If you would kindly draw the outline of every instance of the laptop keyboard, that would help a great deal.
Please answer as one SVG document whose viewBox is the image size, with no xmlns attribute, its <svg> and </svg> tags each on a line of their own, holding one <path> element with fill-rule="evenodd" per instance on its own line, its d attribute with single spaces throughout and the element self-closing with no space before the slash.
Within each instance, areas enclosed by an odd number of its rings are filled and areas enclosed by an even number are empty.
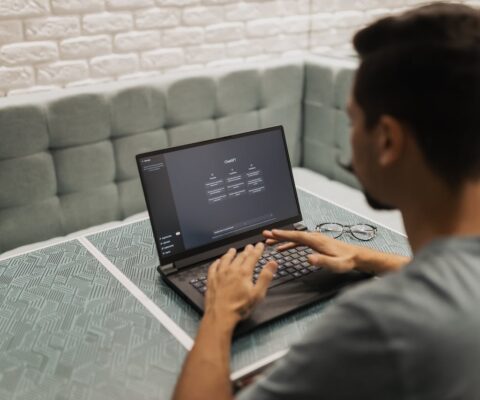
<svg viewBox="0 0 480 400">
<path fill-rule="evenodd" d="M 269 286 L 270 288 L 287 282 L 291 280 L 300 278 L 320 269 L 320 268 L 312 265 L 308 262 L 307 255 L 313 253 L 312 249 L 305 246 L 302 246 L 287 250 L 282 252 L 278 252 L 272 248 L 265 250 L 255 267 L 252 279 L 255 284 L 264 266 L 271 260 L 275 260 L 278 264 L 278 268 Z M 189 277 L 189 283 L 199 292 L 203 295 L 207 289 L 207 275 L 209 264 L 195 268 L 195 274 Z"/>
</svg>

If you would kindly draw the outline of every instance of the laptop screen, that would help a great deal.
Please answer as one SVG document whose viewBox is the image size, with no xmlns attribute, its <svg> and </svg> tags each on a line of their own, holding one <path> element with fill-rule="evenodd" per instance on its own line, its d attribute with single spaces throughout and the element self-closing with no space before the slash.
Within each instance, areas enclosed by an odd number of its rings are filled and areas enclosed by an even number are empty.
<svg viewBox="0 0 480 400">
<path fill-rule="evenodd" d="M 138 155 L 137 162 L 158 250 L 162 265 L 259 233 L 264 229 L 281 226 L 301 220 L 301 216 L 282 126 L 257 131 Z"/>
</svg>

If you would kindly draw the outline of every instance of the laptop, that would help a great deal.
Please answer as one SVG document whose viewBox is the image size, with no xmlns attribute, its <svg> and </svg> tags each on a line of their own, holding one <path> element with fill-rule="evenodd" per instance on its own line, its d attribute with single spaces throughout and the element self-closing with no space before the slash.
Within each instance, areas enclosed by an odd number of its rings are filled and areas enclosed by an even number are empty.
<svg viewBox="0 0 480 400">
<path fill-rule="evenodd" d="M 241 249 L 248 244 L 263 241 L 262 231 L 266 229 L 305 229 L 294 182 L 283 126 L 275 126 L 268 128 L 191 144 L 140 154 L 136 158 L 160 262 L 158 270 L 163 280 L 200 313 L 204 312 L 204 299 L 207 288 L 207 271 L 211 262 L 232 247 Z M 266 246 L 264 253 L 256 266 L 252 279 L 254 283 L 268 259 L 275 259 L 279 266 L 263 302 L 257 306 L 251 316 L 237 326 L 233 336 L 241 335 L 261 325 L 316 302 L 332 297 L 347 285 L 366 279 L 369 275 L 358 272 L 335 274 L 309 264 L 307 257 L 313 250 L 303 246 L 281 252 L 276 251 L 274 246 Z"/>
</svg>

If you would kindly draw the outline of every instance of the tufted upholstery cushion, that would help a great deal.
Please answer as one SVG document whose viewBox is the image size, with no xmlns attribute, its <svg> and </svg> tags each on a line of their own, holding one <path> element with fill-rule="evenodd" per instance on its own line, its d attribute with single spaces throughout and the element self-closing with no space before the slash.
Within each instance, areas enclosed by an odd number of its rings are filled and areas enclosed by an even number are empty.
<svg viewBox="0 0 480 400">
<path fill-rule="evenodd" d="M 303 137 L 303 166 L 318 172 L 329 178 L 342 182 L 354 187 L 359 187 L 359 183 L 353 176 L 338 165 L 337 160 L 347 164 L 351 157 L 351 150 L 349 140 L 349 121 L 346 112 L 346 106 L 354 74 L 356 63 L 352 61 L 323 58 L 312 58 L 305 61 L 305 78 L 306 82 L 304 98 Z"/>
<path fill-rule="evenodd" d="M 21 245 L 63 235 L 86 227 L 129 216 L 146 209 L 134 157 L 138 153 L 232 134 L 280 124 L 285 128 L 292 164 L 298 166 L 301 160 L 304 83 L 304 60 L 291 60 L 262 65 L 246 65 L 239 68 L 219 69 L 206 72 L 166 76 L 153 80 L 124 82 L 34 95 L 0 98 L 0 253 Z"/>
<path fill-rule="evenodd" d="M 0 253 L 21 245 L 63 235 L 80 229 L 129 216 L 146 209 L 134 157 L 138 153 L 257 129 L 274 125 L 284 125 L 292 166 L 300 165 L 353 186 L 358 186 L 356 180 L 337 165 L 336 158 L 346 162 L 350 158 L 349 130 L 345 107 L 356 63 L 325 58 L 313 58 L 299 61 L 286 60 L 265 65 L 252 65 L 179 75 L 169 75 L 153 80 L 123 82 L 35 95 L 0 98 Z"/>
</svg>

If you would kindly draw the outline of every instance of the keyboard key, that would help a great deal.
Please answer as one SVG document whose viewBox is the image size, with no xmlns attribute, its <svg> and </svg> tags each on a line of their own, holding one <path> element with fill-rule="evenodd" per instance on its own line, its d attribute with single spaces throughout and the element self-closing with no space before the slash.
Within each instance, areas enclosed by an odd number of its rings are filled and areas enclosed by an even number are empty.
<svg viewBox="0 0 480 400">
<path fill-rule="evenodd" d="M 201 288 L 198 288 L 199 292 L 203 294 L 206 292 L 207 288 L 206 286 L 202 286 Z"/>
<path fill-rule="evenodd" d="M 304 268 L 308 268 L 311 264 L 308 262 L 304 262 L 301 264 Z"/>
<path fill-rule="evenodd" d="M 316 266 L 312 265 L 307 268 L 312 272 L 318 271 L 320 268 Z"/>
<path fill-rule="evenodd" d="M 303 275 L 309 274 L 311 271 L 309 269 L 305 268 L 300 271 Z"/>
<path fill-rule="evenodd" d="M 303 256 L 298 259 L 303 262 L 304 262 L 308 261 L 307 257 Z"/>
<path fill-rule="evenodd" d="M 295 248 L 291 249 L 287 251 L 291 254 L 293 254 L 297 253 L 297 249 Z"/>
<path fill-rule="evenodd" d="M 294 265 L 290 262 L 286 262 L 285 265 L 284 263 L 285 267 L 289 268 L 287 267 L 291 267 Z"/>
<path fill-rule="evenodd" d="M 288 267 L 290 268 L 287 268 L 287 272 L 292 274 L 296 272 L 296 269 L 292 267 Z"/>
<path fill-rule="evenodd" d="M 292 264 L 296 265 L 300 263 L 300 261 L 296 259 L 294 259 L 293 261 L 292 259 Z"/>
<path fill-rule="evenodd" d="M 293 258 L 291 256 L 287 256 L 283 258 L 287 261 L 291 261 Z"/>
<path fill-rule="evenodd" d="M 303 276 L 301 272 L 296 271 L 296 272 L 293 273 L 293 276 L 298 278 L 299 277 Z"/>
<path fill-rule="evenodd" d="M 288 272 L 285 270 L 281 270 L 277 273 L 281 276 L 285 276 L 288 275 Z"/>
<path fill-rule="evenodd" d="M 274 258 L 278 260 L 282 259 L 284 257 L 282 255 L 277 253 L 277 254 L 274 255 Z"/>
<path fill-rule="evenodd" d="M 196 288 L 199 288 L 205 285 L 201 282 L 195 282 L 194 284 L 193 282 L 193 286 Z"/>
<path fill-rule="evenodd" d="M 198 279 L 192 279 L 191 281 L 190 279 L 190 284 L 194 284 L 194 283 L 198 282 Z"/>
</svg>

